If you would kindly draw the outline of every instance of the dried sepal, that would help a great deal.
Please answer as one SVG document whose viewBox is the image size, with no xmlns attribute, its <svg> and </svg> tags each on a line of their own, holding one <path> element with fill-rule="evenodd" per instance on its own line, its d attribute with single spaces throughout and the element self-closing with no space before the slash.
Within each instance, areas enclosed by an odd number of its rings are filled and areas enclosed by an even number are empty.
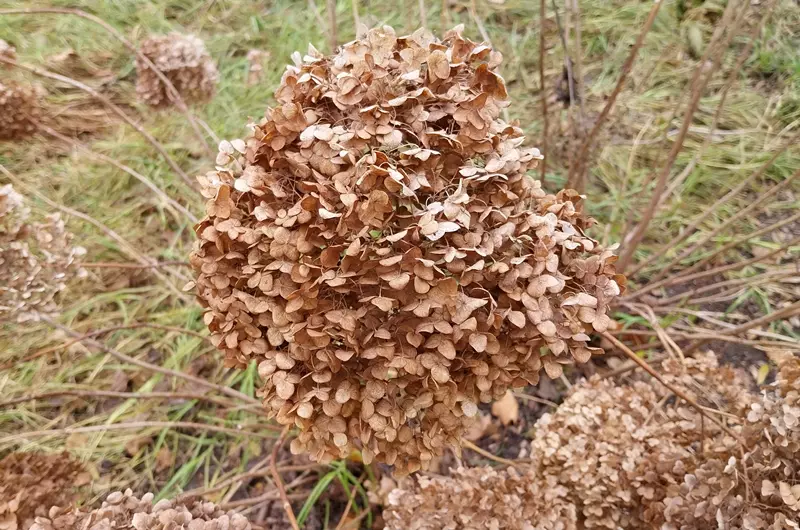
<svg viewBox="0 0 800 530">
<path fill-rule="evenodd" d="M 424 467 L 448 446 L 455 446 L 475 415 L 474 405 L 502 397 L 509 388 L 537 382 L 541 371 L 558 378 L 564 364 L 589 359 L 588 332 L 608 327 L 608 303 L 624 288 L 614 268 L 615 256 L 584 234 L 593 221 L 582 214 L 582 197 L 570 190 L 548 195 L 527 173 L 541 157 L 537 149 L 523 147 L 523 131 L 499 118 L 507 93 L 496 71 L 499 54 L 450 30 L 441 42 L 422 30 L 401 38 L 390 28 L 381 28 L 341 47 L 336 56 L 324 56 L 312 48 L 288 67 L 276 92 L 277 103 L 244 142 L 221 142 L 216 170 L 199 178 L 206 201 L 206 218 L 195 227 L 199 240 L 190 259 L 197 274 L 196 288 L 214 344 L 226 352 L 228 364 L 242 367 L 254 359 L 265 382 L 261 392 L 265 404 L 281 424 L 294 424 L 300 431 L 291 447 L 322 461 L 343 457 L 355 449 L 406 474 Z"/>
</svg>

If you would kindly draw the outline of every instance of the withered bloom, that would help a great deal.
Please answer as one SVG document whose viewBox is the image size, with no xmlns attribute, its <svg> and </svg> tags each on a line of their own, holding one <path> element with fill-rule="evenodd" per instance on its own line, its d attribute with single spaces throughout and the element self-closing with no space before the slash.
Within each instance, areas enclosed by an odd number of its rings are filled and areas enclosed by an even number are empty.
<svg viewBox="0 0 800 530">
<path fill-rule="evenodd" d="M 175 32 L 168 35 L 152 37 L 144 41 L 139 49 L 174 86 L 182 98 L 188 102 L 201 102 L 209 100 L 215 93 L 218 77 L 218 72 L 215 64 L 208 53 L 202 40 L 193 35 L 182 35 Z M 151 68 L 137 56 L 136 62 L 137 76 L 136 92 L 140 99 L 149 105 L 156 107 L 164 107 L 172 104 L 166 87 Z"/>
<path fill-rule="evenodd" d="M 41 116 L 40 92 L 34 87 L 26 86 L 14 81 L 0 81 L 0 141 L 15 140 L 28 136 L 36 131 L 36 122 Z M 1 49 L 0 53 L 4 53 Z"/>
<path fill-rule="evenodd" d="M 91 510 L 53 506 L 45 517 L 37 517 L 31 530 L 70 530 L 79 529 L 94 530 L 121 529 L 146 530 L 172 530 L 176 529 L 197 530 L 251 530 L 251 523 L 242 515 L 235 512 L 226 512 L 213 503 L 196 500 L 189 504 L 180 504 L 171 500 L 163 499 L 153 504 L 154 495 L 148 492 L 140 499 L 135 497 L 130 489 L 124 492 L 116 492 L 109 494 L 99 509 Z"/>
<path fill-rule="evenodd" d="M 622 291 L 623 278 L 614 272 L 614 255 L 584 234 L 592 221 L 581 214 L 581 197 L 571 190 L 548 195 L 527 172 L 541 157 L 537 149 L 523 147 L 522 129 L 498 118 L 507 96 L 503 80 L 495 71 L 502 57 L 488 46 L 470 42 L 454 29 L 441 41 L 422 31 L 400 38 L 387 26 L 341 47 L 336 56 L 326 57 L 313 49 L 286 69 L 276 95 L 278 101 L 245 141 L 221 142 L 216 171 L 200 177 L 208 215 L 195 229 L 199 238 L 190 261 L 197 272 L 196 288 L 213 340 L 233 366 L 256 361 L 264 381 L 263 402 L 281 424 L 294 424 L 300 431 L 291 448 L 324 462 L 360 449 L 364 459 L 394 464 L 400 474 L 419 470 L 448 445 L 458 450 L 461 435 L 477 411 L 477 404 L 501 397 L 508 388 L 536 384 L 542 369 L 551 377 L 561 376 L 563 364 L 587 361 L 593 353 L 587 333 L 609 326 L 608 302 Z"/>
</svg>

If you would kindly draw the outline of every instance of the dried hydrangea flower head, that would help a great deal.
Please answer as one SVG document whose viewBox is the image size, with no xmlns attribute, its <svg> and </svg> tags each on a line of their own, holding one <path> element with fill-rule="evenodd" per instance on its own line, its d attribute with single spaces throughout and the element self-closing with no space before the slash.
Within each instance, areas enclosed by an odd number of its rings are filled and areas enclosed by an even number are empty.
<svg viewBox="0 0 800 530">
<path fill-rule="evenodd" d="M 85 272 L 75 260 L 85 254 L 85 249 L 72 245 L 73 236 L 66 229 L 58 213 L 47 216 L 42 222 L 31 222 L 22 197 L 10 184 L 0 187 L 0 318 L 11 317 L 19 321 L 35 318 L 38 313 L 53 313 L 56 309 L 55 297 L 63 290 L 71 279 L 84 276 Z"/>
<path fill-rule="evenodd" d="M 0 56 L 10 59 L 16 59 L 16 51 L 15 47 L 10 44 L 6 41 L 0 38 Z M 6 65 L 2 65 L 5 67 Z"/>
<path fill-rule="evenodd" d="M 0 85 L 0 141 L 17 140 L 33 133 L 36 129 L 36 122 L 41 118 L 40 92 L 37 88 L 9 80 L 1 80 Z"/>
<path fill-rule="evenodd" d="M 215 92 L 218 79 L 217 69 L 202 40 L 195 36 L 172 33 L 167 35 L 151 37 L 141 44 L 139 51 L 150 60 L 173 85 L 183 99 L 188 102 L 201 102 L 209 100 Z M 149 105 L 156 107 L 171 106 L 171 101 L 166 87 L 151 68 L 137 56 L 136 60 L 137 78 L 136 91 L 140 99 Z"/>
<path fill-rule="evenodd" d="M 501 397 L 508 388 L 536 384 L 543 369 L 551 378 L 561 375 L 563 364 L 590 359 L 589 331 L 606 329 L 608 304 L 622 289 L 623 278 L 614 272 L 615 256 L 584 234 L 592 221 L 581 214 L 581 197 L 569 190 L 550 196 L 526 173 L 541 157 L 537 149 L 524 147 L 521 129 L 498 118 L 507 96 L 503 80 L 495 73 L 501 55 L 450 30 L 442 42 L 422 31 L 400 38 L 387 26 L 341 47 L 336 55 L 327 57 L 313 49 L 286 69 L 276 95 L 278 106 L 269 110 L 248 139 L 221 143 L 216 170 L 200 178 L 208 215 L 195 227 L 199 239 L 190 261 L 198 274 L 196 287 L 214 343 L 225 352 L 230 365 L 244 366 L 254 359 L 264 380 L 263 401 L 281 424 L 294 424 L 300 431 L 291 448 L 324 462 L 360 449 L 365 460 L 393 464 L 400 473 L 419 470 L 448 445 L 458 449 L 461 435 L 477 411 L 477 404 Z"/>
<path fill-rule="evenodd" d="M 388 530 L 413 529 L 440 530 L 457 528 L 560 529 L 581 528 L 691 530 L 718 528 L 757 530 L 797 528 L 800 521 L 800 367 L 800 360 L 789 353 L 781 363 L 776 390 L 760 396 L 746 390 L 749 385 L 732 369 L 719 366 L 714 355 L 702 355 L 680 367 L 678 362 L 666 362 L 661 373 L 700 403 L 722 410 L 730 426 L 744 434 L 746 448 L 707 421 L 704 425 L 696 411 L 673 397 L 653 380 L 620 386 L 597 377 L 574 386 L 564 403 L 538 421 L 531 444 L 531 465 L 500 471 L 489 468 L 458 470 L 449 477 L 414 477 L 385 495 L 383 516 Z"/>
<path fill-rule="evenodd" d="M 135 497 L 130 489 L 123 492 L 115 492 L 108 495 L 101 508 L 89 511 L 54 506 L 45 517 L 37 517 L 31 530 L 73 530 L 77 529 L 92 530 L 124 529 L 143 530 L 174 530 L 179 528 L 189 530 L 251 530 L 251 524 L 244 516 L 235 512 L 226 512 L 211 502 L 197 501 L 184 505 L 165 499 L 153 504 L 154 495 L 148 492 L 140 499 Z"/>
<path fill-rule="evenodd" d="M 0 527 L 4 530 L 26 530 L 31 527 L 36 516 L 46 515 L 50 506 L 70 504 L 75 501 L 79 487 L 88 484 L 91 478 L 80 463 L 71 459 L 67 453 L 55 454 L 48 454 L 33 452 L 15 452 L 8 455 L 0 461 Z"/>
</svg>

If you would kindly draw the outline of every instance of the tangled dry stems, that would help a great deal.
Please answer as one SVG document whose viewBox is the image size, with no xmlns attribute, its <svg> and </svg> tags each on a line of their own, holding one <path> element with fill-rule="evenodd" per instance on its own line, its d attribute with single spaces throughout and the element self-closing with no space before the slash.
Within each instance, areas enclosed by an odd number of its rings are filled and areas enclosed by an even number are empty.
<svg viewBox="0 0 800 530">
<path fill-rule="evenodd" d="M 563 364 L 587 361 L 597 350 L 588 346 L 589 332 L 606 330 L 608 304 L 624 287 L 624 279 L 614 271 L 615 255 L 584 234 L 593 221 L 582 214 L 582 197 L 568 190 L 550 196 L 526 173 L 541 157 L 537 149 L 523 147 L 522 129 L 498 118 L 507 96 L 503 79 L 495 71 L 502 57 L 489 47 L 466 40 L 456 28 L 440 41 L 422 30 L 400 38 L 387 26 L 341 47 L 336 55 L 327 58 L 312 48 L 288 67 L 276 92 L 278 102 L 245 141 L 221 142 L 216 170 L 200 178 L 208 216 L 195 227 L 199 239 L 190 261 L 197 272 L 196 290 L 214 343 L 225 352 L 229 364 L 243 367 L 255 359 L 264 382 L 264 403 L 282 425 L 294 425 L 301 431 L 291 444 L 293 452 L 309 452 L 315 460 L 328 461 L 360 449 L 365 460 L 393 464 L 401 474 L 423 468 L 447 446 L 459 447 L 460 437 L 477 411 L 477 404 L 501 397 L 508 388 L 537 383 L 541 371 L 559 378 Z"/>
<path fill-rule="evenodd" d="M 48 507 L 68 505 L 74 501 L 79 487 L 89 483 L 90 477 L 81 464 L 71 459 L 67 453 L 51 454 L 18 452 L 10 454 L 0 461 L 0 530 L 27 530 L 33 525 L 35 517 L 47 514 Z"/>
<path fill-rule="evenodd" d="M 748 445 L 747 451 L 723 431 L 703 422 L 696 410 L 663 393 L 663 388 L 648 381 L 619 386 L 597 377 L 579 385 L 554 413 L 543 416 L 536 426 L 531 448 L 533 463 L 524 471 L 478 468 L 457 470 L 451 477 L 418 478 L 389 493 L 384 514 L 389 529 L 499 528 L 530 529 L 622 528 L 696 529 L 721 528 L 751 530 L 797 528 L 800 498 L 800 360 L 788 354 L 781 362 L 779 379 L 774 389 L 760 396 L 746 391 L 746 383 L 729 368 L 719 367 L 712 355 L 687 360 L 686 366 L 668 362 L 663 368 L 671 382 L 700 402 L 723 410 L 736 422 Z"/>
<path fill-rule="evenodd" d="M 165 499 L 153 504 L 154 495 L 148 492 L 140 499 L 135 497 L 130 489 L 123 492 L 110 493 L 100 508 L 88 511 L 84 509 L 52 507 L 46 517 L 38 517 L 30 530 L 106 530 L 128 528 L 136 530 L 252 530 L 249 522 L 243 515 L 233 512 L 225 512 L 212 502 L 195 501 L 190 504 L 181 504 Z"/>
<path fill-rule="evenodd" d="M 14 190 L 11 184 L 0 187 L 0 318 L 11 318 L 21 321 L 33 319 L 39 314 L 54 313 L 57 309 L 56 298 L 70 280 L 86 274 L 75 260 L 86 253 L 84 248 L 72 245 L 73 236 L 66 229 L 63 221 L 58 213 L 46 216 L 42 222 L 32 222 L 22 196 Z"/>
<path fill-rule="evenodd" d="M 173 85 L 183 99 L 188 102 L 203 102 L 209 100 L 215 93 L 218 80 L 218 71 L 202 40 L 195 36 L 172 33 L 167 35 L 151 37 L 142 43 L 139 51 L 153 63 L 158 69 Z M 172 104 L 168 91 L 157 75 L 138 55 L 136 59 L 137 78 L 136 91 L 140 99 L 149 105 L 156 107 L 165 107 Z"/>
</svg>

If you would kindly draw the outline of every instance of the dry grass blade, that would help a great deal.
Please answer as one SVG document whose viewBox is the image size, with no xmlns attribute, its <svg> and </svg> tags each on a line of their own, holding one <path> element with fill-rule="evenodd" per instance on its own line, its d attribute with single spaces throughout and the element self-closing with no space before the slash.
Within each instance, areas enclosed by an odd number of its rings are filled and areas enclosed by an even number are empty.
<svg viewBox="0 0 800 530">
<path fill-rule="evenodd" d="M 77 16 L 98 24 L 119 41 L 150 68 L 166 87 L 169 95 L 186 117 L 195 134 L 200 141 L 202 146 L 208 155 L 213 155 L 213 150 L 200 129 L 198 122 L 172 83 L 158 68 L 118 31 L 100 18 L 82 10 L 70 8 L 26 8 L 24 9 L 6 9 L 0 10 L 0 15 L 27 14 L 63 14 Z M 212 134 L 212 138 L 218 142 L 217 138 Z"/>
<path fill-rule="evenodd" d="M 18 68 L 28 71 L 38 76 L 61 82 L 86 92 L 102 103 L 139 133 L 147 142 L 151 144 L 173 170 L 192 190 L 196 189 L 196 185 L 167 152 L 164 148 L 147 130 L 137 123 L 120 108 L 109 99 L 90 86 L 77 80 L 30 65 L 24 64 L 0 55 L 0 62 Z"/>
</svg>

